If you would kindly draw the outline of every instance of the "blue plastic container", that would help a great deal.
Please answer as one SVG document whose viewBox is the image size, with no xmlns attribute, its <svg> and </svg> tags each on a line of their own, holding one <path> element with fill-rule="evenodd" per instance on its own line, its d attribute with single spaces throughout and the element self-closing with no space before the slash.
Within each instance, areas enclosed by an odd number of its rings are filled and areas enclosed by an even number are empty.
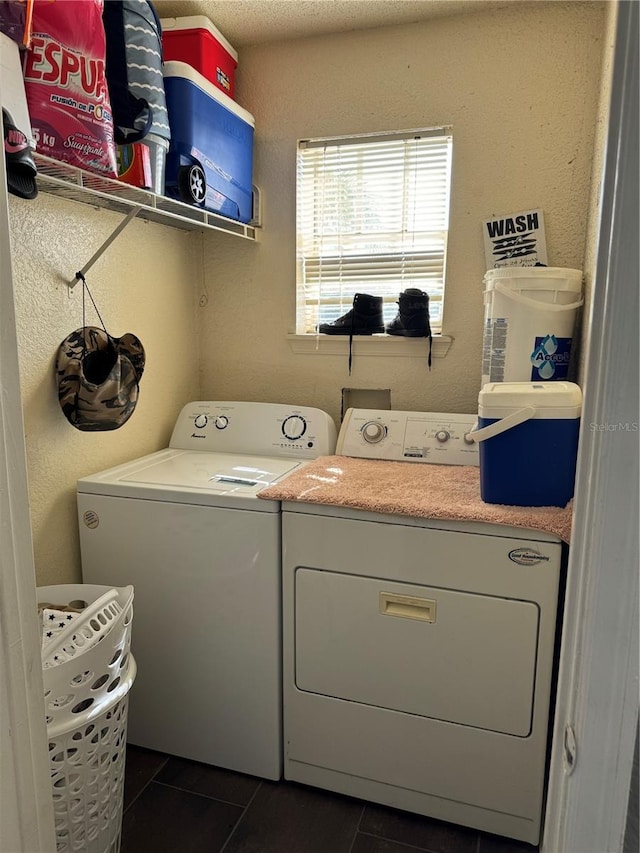
<svg viewBox="0 0 640 853">
<path fill-rule="evenodd" d="M 575 384 L 563 381 L 551 383 L 488 383 L 479 394 L 478 429 L 474 436 L 479 445 L 481 499 L 488 503 L 521 506 L 553 506 L 564 507 L 573 496 L 582 398 L 580 388 Z"/>
<path fill-rule="evenodd" d="M 252 194 L 254 118 L 189 65 L 178 61 L 164 64 L 164 83 L 171 130 L 171 142 L 165 167 L 165 194 L 247 224 L 252 217 Z"/>
</svg>

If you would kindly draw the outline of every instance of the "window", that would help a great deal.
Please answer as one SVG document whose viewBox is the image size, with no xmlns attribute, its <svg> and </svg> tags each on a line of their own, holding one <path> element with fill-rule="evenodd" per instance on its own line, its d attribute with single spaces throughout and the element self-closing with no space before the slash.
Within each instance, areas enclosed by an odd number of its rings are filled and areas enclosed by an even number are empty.
<svg viewBox="0 0 640 853">
<path fill-rule="evenodd" d="M 408 288 L 418 288 L 428 293 L 432 333 L 441 333 L 451 173 L 452 138 L 450 129 L 443 128 L 344 138 L 304 140 L 299 143 L 297 165 L 297 334 L 315 334 L 318 323 L 332 322 L 351 308 L 355 292 L 383 296 L 385 324 L 395 317 L 399 293 Z"/>
</svg>

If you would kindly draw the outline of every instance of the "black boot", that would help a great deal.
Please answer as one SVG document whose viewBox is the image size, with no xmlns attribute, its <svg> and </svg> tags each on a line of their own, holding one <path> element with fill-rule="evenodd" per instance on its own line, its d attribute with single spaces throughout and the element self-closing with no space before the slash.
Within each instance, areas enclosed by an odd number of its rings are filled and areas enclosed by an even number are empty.
<svg viewBox="0 0 640 853">
<path fill-rule="evenodd" d="M 331 323 L 319 325 L 318 332 L 322 334 L 341 335 L 349 335 L 349 347 L 348 370 L 350 376 L 352 364 L 352 339 L 354 335 L 371 335 L 375 333 L 384 333 L 385 329 L 382 309 L 383 299 L 379 297 L 366 294 L 356 293 L 353 299 L 353 306 L 351 310 Z"/>
<path fill-rule="evenodd" d="M 317 331 L 322 334 L 341 335 L 370 335 L 376 333 L 384 333 L 385 329 L 384 325 L 382 307 L 382 297 L 373 296 L 366 294 L 356 293 L 353 300 L 353 307 L 348 312 L 331 323 L 320 324 Z"/>
<path fill-rule="evenodd" d="M 399 308 L 397 316 L 386 326 L 386 332 L 390 335 L 417 337 L 431 337 L 428 306 L 429 300 L 428 294 L 418 289 L 412 288 L 404 291 L 400 294 L 398 304 Z"/>
</svg>

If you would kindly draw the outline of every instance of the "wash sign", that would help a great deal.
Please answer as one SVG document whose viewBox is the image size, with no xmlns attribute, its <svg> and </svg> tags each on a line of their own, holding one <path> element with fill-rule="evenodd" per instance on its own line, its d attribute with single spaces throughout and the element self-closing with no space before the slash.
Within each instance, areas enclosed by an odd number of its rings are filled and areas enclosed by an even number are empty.
<svg viewBox="0 0 640 853">
<path fill-rule="evenodd" d="M 535 266 L 536 264 L 547 265 L 547 253 L 543 214 L 541 210 L 529 210 L 485 221 L 483 225 L 486 265 L 486 269 L 514 266 Z"/>
</svg>

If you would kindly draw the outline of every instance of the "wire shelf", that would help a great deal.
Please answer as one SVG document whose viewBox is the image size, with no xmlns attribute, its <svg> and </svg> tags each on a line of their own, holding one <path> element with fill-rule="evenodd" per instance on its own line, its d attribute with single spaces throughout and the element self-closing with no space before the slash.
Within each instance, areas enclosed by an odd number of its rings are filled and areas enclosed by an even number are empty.
<svg viewBox="0 0 640 853">
<path fill-rule="evenodd" d="M 134 207 L 140 208 L 136 217 L 184 230 L 212 230 L 227 233 L 246 239 L 255 240 L 257 230 L 250 224 L 245 224 L 131 185 L 91 173 L 34 152 L 34 159 L 38 170 L 37 181 L 39 189 L 43 192 L 92 206 L 126 214 Z"/>
</svg>

